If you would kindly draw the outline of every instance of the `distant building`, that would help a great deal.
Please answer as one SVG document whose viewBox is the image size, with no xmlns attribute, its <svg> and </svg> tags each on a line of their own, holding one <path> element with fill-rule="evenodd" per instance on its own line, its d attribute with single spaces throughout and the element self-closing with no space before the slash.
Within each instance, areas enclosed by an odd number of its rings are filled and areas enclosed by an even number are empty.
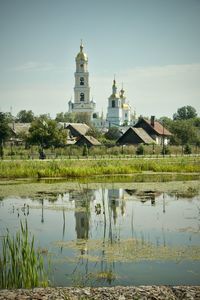
<svg viewBox="0 0 200 300">
<path fill-rule="evenodd" d="M 65 124 L 65 130 L 66 128 L 69 132 L 70 137 L 78 137 L 84 135 L 86 135 L 90 128 L 89 126 L 83 123 L 67 123 L 69 124 Z"/>
<path fill-rule="evenodd" d="M 74 102 L 70 101 L 68 102 L 69 108 L 69 112 L 83 113 L 87 113 L 91 116 L 91 120 L 92 119 L 96 104 L 93 100 L 90 100 L 90 93 L 89 80 L 88 63 L 88 59 L 87 55 L 83 51 L 83 46 L 82 41 L 80 47 L 80 52 L 77 54 L 76 59 L 76 69 L 75 76 L 74 97 Z"/>
<path fill-rule="evenodd" d="M 136 128 L 143 128 L 150 137 L 159 145 L 163 144 L 163 140 L 165 145 L 167 145 L 169 142 L 170 138 L 172 135 L 172 133 L 167 130 L 164 126 L 157 121 L 155 121 L 155 116 L 151 116 L 151 117 L 150 121 L 146 119 L 142 118 L 139 118 L 138 122 L 133 126 Z"/>
<path fill-rule="evenodd" d="M 112 92 L 111 96 L 108 99 L 107 119 L 109 126 L 109 127 L 116 126 L 128 125 L 130 124 L 131 116 L 131 108 L 129 104 L 127 103 L 126 98 L 124 94 L 125 92 L 122 87 L 119 94 L 117 92 L 117 88 L 115 78 L 113 81 Z"/>
<path fill-rule="evenodd" d="M 151 136 L 147 134 L 145 130 L 142 128 L 138 128 L 130 127 L 117 141 L 116 143 L 119 145 L 137 145 L 142 143 L 143 144 L 155 144 L 155 142 L 151 137 Z"/>
<path fill-rule="evenodd" d="M 98 146 L 102 145 L 101 144 L 98 140 L 91 136 L 83 135 L 78 138 L 77 139 L 77 143 L 76 141 L 75 145 L 80 146 L 88 145 L 87 146 L 87 147 Z"/>
</svg>

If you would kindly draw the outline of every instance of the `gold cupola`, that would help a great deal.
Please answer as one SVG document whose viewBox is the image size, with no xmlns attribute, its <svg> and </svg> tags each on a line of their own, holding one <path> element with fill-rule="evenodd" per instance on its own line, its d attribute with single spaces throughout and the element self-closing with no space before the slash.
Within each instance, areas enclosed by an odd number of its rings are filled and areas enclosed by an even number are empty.
<svg viewBox="0 0 200 300">
<path fill-rule="evenodd" d="M 76 61 L 86 61 L 87 62 L 88 61 L 88 57 L 87 57 L 86 53 L 83 52 L 83 45 L 81 40 L 80 51 L 77 55 L 76 57 Z"/>
</svg>

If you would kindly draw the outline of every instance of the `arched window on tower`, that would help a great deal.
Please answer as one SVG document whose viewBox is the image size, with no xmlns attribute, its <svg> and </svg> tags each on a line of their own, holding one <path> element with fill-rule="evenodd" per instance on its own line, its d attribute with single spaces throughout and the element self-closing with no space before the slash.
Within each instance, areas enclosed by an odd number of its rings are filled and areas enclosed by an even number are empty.
<svg viewBox="0 0 200 300">
<path fill-rule="evenodd" d="M 84 85 L 84 77 L 80 77 L 80 85 Z"/>
<path fill-rule="evenodd" d="M 116 107 L 115 106 L 115 100 L 112 100 L 112 108 Z"/>
<path fill-rule="evenodd" d="M 80 101 L 84 101 L 84 93 L 80 93 Z"/>
</svg>

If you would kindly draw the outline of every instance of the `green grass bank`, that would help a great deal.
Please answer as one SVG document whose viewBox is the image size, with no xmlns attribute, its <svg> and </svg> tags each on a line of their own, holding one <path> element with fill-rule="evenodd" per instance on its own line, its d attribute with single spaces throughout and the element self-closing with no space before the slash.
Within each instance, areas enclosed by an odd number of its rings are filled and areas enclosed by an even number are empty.
<svg viewBox="0 0 200 300">
<path fill-rule="evenodd" d="M 90 159 L 50 160 L 20 160 L 0 161 L 0 178 L 54 178 L 58 177 L 69 178 L 81 178 L 100 175 L 123 175 L 146 172 L 163 172 L 186 173 L 200 173 L 200 157 L 167 157 L 163 158 L 146 159 L 142 158 L 122 159 L 117 158 L 107 159 Z"/>
</svg>

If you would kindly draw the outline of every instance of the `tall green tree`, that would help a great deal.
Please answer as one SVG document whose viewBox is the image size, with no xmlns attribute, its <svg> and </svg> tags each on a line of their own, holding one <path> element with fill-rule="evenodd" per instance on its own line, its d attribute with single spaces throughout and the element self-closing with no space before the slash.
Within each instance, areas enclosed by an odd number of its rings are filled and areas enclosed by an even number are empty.
<svg viewBox="0 0 200 300">
<path fill-rule="evenodd" d="M 4 153 L 3 149 L 3 145 L 7 138 L 9 137 L 10 133 L 10 129 L 8 125 L 8 120 L 6 114 L 2 112 L 0 112 L 0 157 L 3 158 L 3 153 Z"/>
<path fill-rule="evenodd" d="M 62 128 L 59 127 L 56 121 L 46 118 L 42 117 L 38 117 L 33 121 L 29 130 L 29 135 L 27 139 L 28 144 L 33 144 L 41 146 L 43 149 L 43 147 L 47 148 L 52 146 L 57 147 L 61 146 L 65 144 L 66 144 L 67 132 L 67 131 Z"/>
<path fill-rule="evenodd" d="M 34 119 L 34 115 L 32 111 L 33 110 L 21 110 L 17 115 L 17 122 L 22 123 L 31 123 Z"/>
<path fill-rule="evenodd" d="M 105 138 L 111 140 L 117 140 L 120 136 L 121 134 L 118 128 L 116 127 L 112 127 L 110 128 L 109 128 L 108 132 L 105 133 Z"/>
<path fill-rule="evenodd" d="M 195 108 L 191 106 L 187 105 L 189 106 L 184 106 L 178 109 L 176 113 L 173 115 L 173 119 L 176 120 L 186 120 L 191 119 L 197 117 L 197 112 Z"/>
</svg>

